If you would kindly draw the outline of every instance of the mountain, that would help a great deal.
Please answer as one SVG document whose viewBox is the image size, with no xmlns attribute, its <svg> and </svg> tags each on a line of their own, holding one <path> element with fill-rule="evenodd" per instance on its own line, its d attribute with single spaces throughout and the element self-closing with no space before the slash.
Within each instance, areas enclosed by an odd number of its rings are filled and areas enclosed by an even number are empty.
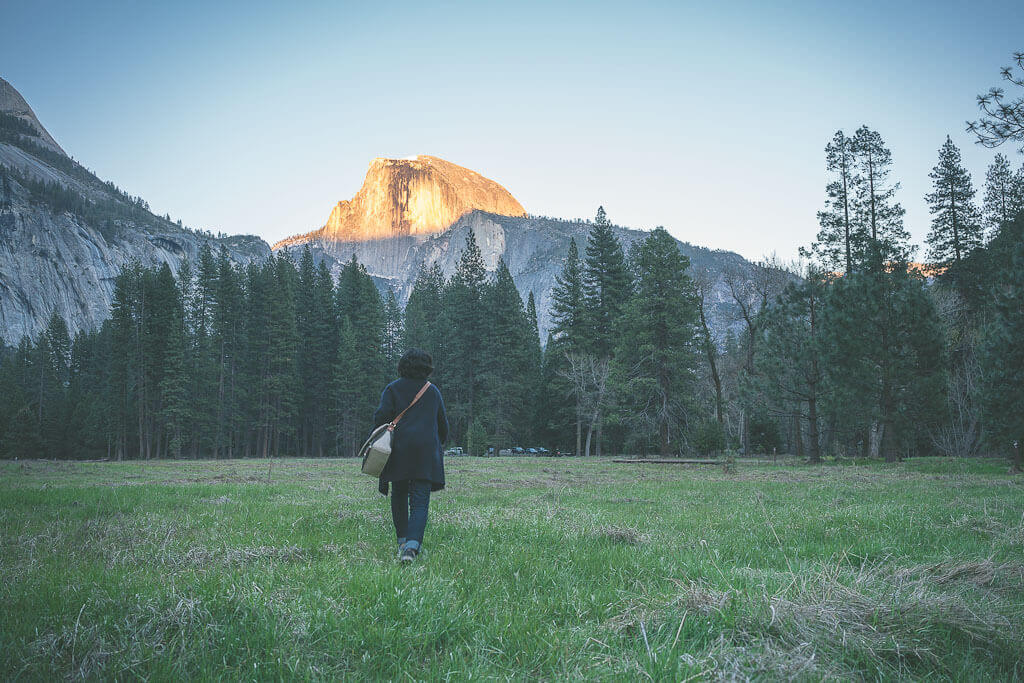
<svg viewBox="0 0 1024 683">
<path fill-rule="evenodd" d="M 433 156 L 421 155 L 402 159 L 377 158 L 372 161 L 361 188 L 351 200 L 339 201 L 331 212 L 326 224 L 317 231 L 280 241 L 273 249 L 314 241 L 331 242 L 358 242 L 399 237 L 428 235 L 444 231 L 466 213 L 475 210 L 510 216 L 526 216 L 525 210 L 504 187 L 474 171 Z"/>
<path fill-rule="evenodd" d="M 168 264 L 175 273 L 185 258 L 195 259 L 205 242 L 217 252 L 224 245 L 233 261 L 244 262 L 270 255 L 269 244 L 255 236 L 215 237 L 208 233 L 190 230 L 166 217 L 155 216 L 143 199 L 127 195 L 113 184 L 105 182 L 67 155 L 37 118 L 25 100 L 11 84 L 0 78 L 0 342 L 16 344 L 23 335 L 36 336 L 45 326 L 54 310 L 63 315 L 72 333 L 97 326 L 109 316 L 114 280 L 122 266 L 136 260 L 146 265 Z"/>
<path fill-rule="evenodd" d="M 423 155 L 406 159 L 373 159 L 361 188 L 352 200 L 338 202 L 323 228 L 277 242 L 272 249 L 290 251 L 296 258 L 307 245 L 317 260 L 326 260 L 334 273 L 354 255 L 376 279 L 381 289 L 391 288 L 404 305 L 420 268 L 438 263 L 447 276 L 454 271 L 468 232 L 472 229 L 488 269 L 494 271 L 500 257 L 506 261 L 524 301 L 532 290 L 538 309 L 538 319 L 543 339 L 552 324 L 550 312 L 552 291 L 568 250 L 570 239 L 575 239 L 582 254 L 591 226 L 588 222 L 528 216 L 521 206 L 503 187 L 475 172 L 438 158 Z M 715 281 L 708 321 L 720 339 L 736 322 L 732 301 L 723 276 L 727 273 L 749 274 L 753 266 L 736 253 L 710 250 L 679 241 L 680 250 L 689 257 L 694 268 L 708 271 Z M 626 249 L 647 235 L 645 231 L 616 226 L 615 231 Z"/>
<path fill-rule="evenodd" d="M 37 336 L 55 310 L 65 318 L 71 332 L 94 328 L 109 316 L 114 280 L 122 267 L 137 260 L 146 266 L 167 263 L 175 273 L 185 259 L 195 260 L 205 243 L 218 252 L 223 246 L 236 264 L 268 258 L 272 247 L 251 234 L 226 237 L 189 229 L 165 216 L 154 215 L 146 202 L 99 178 L 64 152 L 15 88 L 0 78 L 0 343 L 16 344 L 23 335 Z M 338 202 L 321 229 L 276 243 L 273 249 L 297 255 L 308 244 L 317 259 L 326 260 L 336 274 L 342 263 L 355 255 L 366 267 L 382 290 L 393 289 L 404 304 L 420 267 L 438 262 L 446 274 L 452 274 L 469 230 L 474 232 L 488 268 L 494 270 L 500 257 L 505 259 L 525 300 L 531 290 L 535 295 L 542 335 L 551 327 L 551 292 L 572 238 L 583 251 L 591 225 L 585 222 L 531 216 L 503 186 L 475 172 L 439 158 L 423 155 L 404 159 L 374 159 L 361 188 L 351 200 Z M 708 271 L 715 282 L 708 319 L 719 338 L 737 324 L 723 274 L 749 275 L 753 266 L 735 253 L 709 250 L 680 241 L 680 247 L 696 268 Z M 616 232 L 627 248 L 647 233 L 618 226 Z"/>
</svg>

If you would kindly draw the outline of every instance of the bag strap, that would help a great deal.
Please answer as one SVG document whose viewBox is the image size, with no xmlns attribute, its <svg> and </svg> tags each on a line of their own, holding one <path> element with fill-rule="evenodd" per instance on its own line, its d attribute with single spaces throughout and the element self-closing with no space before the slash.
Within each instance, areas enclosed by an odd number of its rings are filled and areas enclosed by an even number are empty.
<svg viewBox="0 0 1024 683">
<path fill-rule="evenodd" d="M 411 403 L 392 420 L 389 425 L 388 430 L 392 432 L 399 421 L 410 408 L 412 408 L 432 384 L 428 380 L 415 396 Z"/>
</svg>

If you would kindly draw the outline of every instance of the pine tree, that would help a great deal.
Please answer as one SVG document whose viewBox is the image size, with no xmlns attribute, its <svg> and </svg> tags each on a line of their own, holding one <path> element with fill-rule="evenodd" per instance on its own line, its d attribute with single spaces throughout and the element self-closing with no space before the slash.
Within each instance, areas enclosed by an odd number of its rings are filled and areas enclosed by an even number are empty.
<svg viewBox="0 0 1024 683">
<path fill-rule="evenodd" d="M 808 425 L 808 455 L 812 463 L 821 462 L 819 426 L 820 403 L 823 395 L 825 363 L 823 358 L 825 351 L 822 345 L 821 321 L 827 282 L 822 274 L 811 270 L 802 281 L 789 283 L 775 304 L 766 312 L 759 362 L 760 373 L 754 378 L 761 393 L 773 399 L 774 404 L 793 407 L 798 431 L 802 420 Z"/>
<path fill-rule="evenodd" d="M 823 268 L 834 271 L 853 272 L 854 266 L 853 255 L 855 238 L 852 215 L 854 210 L 855 188 L 859 181 L 856 175 L 853 141 L 841 130 L 836 132 L 832 140 L 825 148 L 827 171 L 834 174 L 834 179 L 827 184 L 827 208 L 817 213 L 820 230 L 810 252 L 814 254 Z"/>
<path fill-rule="evenodd" d="M 692 379 L 696 346 L 696 328 L 698 313 L 693 283 L 687 272 L 690 260 L 681 253 L 675 240 L 662 228 L 656 228 L 635 250 L 632 260 L 636 275 L 636 289 L 628 304 L 616 358 L 625 375 L 625 391 L 633 407 L 629 412 L 634 419 L 657 429 L 660 453 L 667 457 L 672 449 L 672 430 L 684 422 L 692 396 Z"/>
<path fill-rule="evenodd" d="M 188 426 L 193 418 L 193 405 L 189 392 L 190 380 L 188 370 L 189 343 L 184 312 L 183 294 L 175 286 L 174 291 L 176 300 L 171 325 L 167 333 L 165 362 L 167 367 L 159 389 L 162 395 L 161 420 L 166 427 L 168 435 L 167 451 L 173 458 L 180 458 L 186 443 Z"/>
<path fill-rule="evenodd" d="M 483 342 L 485 336 L 492 333 L 486 326 L 486 318 L 483 302 L 486 273 L 482 256 L 471 229 L 467 234 L 466 243 L 455 272 L 445 288 L 444 297 L 444 319 L 446 329 L 450 332 L 445 351 L 445 378 L 449 402 L 449 420 L 452 426 L 454 441 L 460 442 L 476 415 L 478 397 L 482 383 L 481 373 L 484 359 Z"/>
<path fill-rule="evenodd" d="M 347 402 L 338 404 L 336 416 L 340 418 L 337 442 L 345 455 L 354 455 L 371 427 L 370 419 L 383 385 L 394 369 L 387 364 L 385 354 L 385 318 L 383 302 L 371 277 L 353 255 L 352 259 L 344 265 L 339 276 L 337 295 L 339 319 L 345 322 L 339 343 L 334 382 L 336 397 Z"/>
<path fill-rule="evenodd" d="M 307 247 L 300 258 L 298 288 L 296 294 L 296 324 L 301 343 L 299 349 L 299 405 L 298 446 L 301 453 L 322 457 L 327 441 L 328 414 L 325 399 L 330 389 L 338 342 L 333 280 L 324 261 L 316 266 L 311 252 Z"/>
<path fill-rule="evenodd" d="M 586 349 L 601 358 L 611 357 L 615 346 L 617 330 L 623 307 L 629 296 L 630 282 L 625 263 L 625 257 L 621 243 L 614 233 L 603 208 L 599 207 L 588 240 L 582 276 Z"/>
<path fill-rule="evenodd" d="M 273 288 L 270 301 L 270 334 L 271 340 L 269 358 L 268 379 L 271 413 L 271 433 L 273 437 L 273 453 L 276 458 L 281 454 L 282 446 L 287 445 L 296 432 L 294 420 L 297 409 L 298 357 L 299 339 L 296 325 L 295 298 L 298 276 L 295 266 L 287 256 L 279 256 L 268 263 L 272 269 Z"/>
<path fill-rule="evenodd" d="M 1000 272 L 995 289 L 995 302 L 993 318 L 985 330 L 982 352 L 983 389 L 982 394 L 984 414 L 990 442 L 999 450 L 1013 455 L 1015 469 L 1024 472 L 1024 358 L 1024 242 L 1019 237 L 1024 234 L 1024 214 L 1019 214 L 1011 224 L 1003 224 L 1002 229 L 1016 234 L 1012 247 L 1012 258 Z"/>
<path fill-rule="evenodd" d="M 16 351 L 0 361 L 0 456 L 8 458 L 24 458 L 37 457 L 43 451 L 33 398 L 35 381 L 33 363 L 35 351 L 28 337 L 23 337 Z"/>
<path fill-rule="evenodd" d="M 963 257 L 982 244 L 982 231 L 979 213 L 974 203 L 975 192 L 968 172 L 961 164 L 960 152 L 949 136 L 939 151 L 939 161 L 929 175 L 933 180 L 934 190 L 925 197 L 933 217 L 931 230 L 926 240 L 929 246 L 928 258 L 934 265 L 947 266 L 959 263 Z"/>
<path fill-rule="evenodd" d="M 1012 170 L 1008 158 L 1002 154 L 996 154 L 992 164 L 986 170 L 985 189 L 982 212 L 984 225 L 993 236 L 1000 225 L 1013 219 L 1019 211 L 1024 210 L 1024 206 L 1021 201 L 1024 188 L 1018 187 L 1020 179 L 1015 176 L 1024 174 L 1024 166 L 1021 173 L 1015 175 Z"/>
<path fill-rule="evenodd" d="M 435 363 L 435 374 L 439 369 L 439 361 L 442 356 L 443 323 L 442 296 L 445 285 L 445 280 L 439 265 L 435 263 L 429 268 L 423 267 L 419 270 L 404 311 L 403 348 L 423 348 L 433 355 Z"/>
<path fill-rule="evenodd" d="M 540 399 L 544 392 L 543 387 L 543 350 L 541 344 L 538 316 L 534 294 L 531 289 L 528 296 L 526 311 L 527 325 L 526 331 L 527 339 L 526 343 L 527 361 L 524 379 L 526 384 L 528 423 L 526 427 L 527 434 L 535 439 L 539 438 L 543 432 L 544 415 L 541 413 L 542 403 Z"/>
<path fill-rule="evenodd" d="M 537 432 L 544 444 L 560 450 L 572 450 L 574 443 L 576 449 L 573 453 L 579 454 L 581 446 L 580 422 L 576 419 L 581 413 L 573 398 L 572 388 L 566 378 L 566 355 L 562 352 L 553 336 L 553 332 L 549 332 L 543 351 L 540 386 L 540 393 L 537 398 L 538 414 Z M 566 426 L 577 424 L 574 441 Z"/>
<path fill-rule="evenodd" d="M 905 211 L 899 203 L 894 201 L 895 194 L 899 189 L 899 183 L 889 183 L 892 163 L 892 156 L 878 132 L 870 130 L 867 126 L 862 126 L 855 133 L 852 144 L 857 171 L 856 196 L 859 218 L 857 253 L 858 260 L 863 261 L 867 256 L 865 249 L 869 238 L 875 249 L 880 249 L 886 262 L 906 260 L 909 256 L 909 235 L 902 224 Z"/>
<path fill-rule="evenodd" d="M 165 455 L 168 439 L 168 431 L 163 419 L 164 399 L 163 388 L 169 367 L 168 356 L 173 351 L 168 347 L 176 328 L 180 325 L 181 314 L 179 294 L 175 278 L 169 266 L 165 263 L 156 269 L 145 269 L 143 276 L 143 284 L 146 289 L 147 313 L 143 324 L 145 353 L 145 384 L 149 389 L 147 396 L 146 417 L 144 429 L 148 457 L 161 457 Z"/>
<path fill-rule="evenodd" d="M 909 274 L 904 263 L 883 267 L 883 255 L 876 251 L 864 272 L 839 278 L 830 289 L 822 315 L 822 348 L 827 350 L 825 366 L 828 394 L 835 403 L 831 408 L 848 433 L 866 434 L 877 425 L 877 449 L 888 460 L 895 460 L 901 450 L 910 449 L 914 444 L 914 432 L 933 424 L 942 412 L 943 389 L 945 385 L 943 340 L 935 308 L 921 281 Z"/>
<path fill-rule="evenodd" d="M 545 360 L 550 386 L 564 392 L 560 396 L 573 399 L 574 408 L 571 419 L 575 424 L 575 453 L 581 453 L 583 411 L 581 391 L 574 391 L 571 383 L 564 380 L 563 376 L 566 372 L 566 354 L 578 355 L 584 353 L 589 346 L 587 336 L 583 273 L 575 239 L 571 238 L 566 259 L 561 272 L 556 277 L 556 283 L 552 293 L 552 313 L 553 329 Z M 548 425 L 552 431 L 557 432 L 559 424 L 555 423 Z M 553 418 L 564 410 L 549 415 Z"/>
<path fill-rule="evenodd" d="M 503 259 L 499 260 L 493 281 L 485 288 L 483 296 L 487 333 L 481 341 L 486 360 L 478 369 L 481 385 L 479 401 L 474 418 L 482 421 L 494 438 L 496 449 L 516 445 L 511 443 L 517 436 L 521 440 L 528 435 L 532 416 L 530 412 L 532 388 L 531 348 L 531 327 L 526 311 L 507 265 Z"/>
<path fill-rule="evenodd" d="M 313 439 L 311 444 L 313 455 L 323 456 L 328 442 L 328 427 L 329 423 L 328 406 L 324 398 L 328 396 L 334 379 L 333 368 L 339 342 L 339 335 L 334 294 L 334 281 L 325 263 L 322 260 L 318 267 L 314 283 L 312 311 L 313 318 L 311 326 L 313 337 L 305 346 L 308 360 L 317 371 L 310 379 L 311 385 L 310 393 L 315 399 L 315 405 L 310 407 L 310 416 Z"/>
<path fill-rule="evenodd" d="M 212 337 L 213 315 L 216 298 L 219 269 L 208 241 L 204 243 L 200 250 L 194 282 L 191 286 L 190 324 L 192 329 L 192 365 L 191 369 L 192 385 L 191 393 L 195 404 L 195 421 L 192 426 L 191 442 L 189 446 L 190 453 L 196 457 L 205 452 L 213 454 L 217 446 L 215 435 L 218 415 L 217 396 L 217 354 Z"/>
<path fill-rule="evenodd" d="M 623 309 L 630 296 L 631 284 L 621 243 L 615 235 L 603 209 L 599 206 L 593 226 L 589 234 L 582 276 L 583 288 L 583 321 L 585 352 L 594 358 L 577 358 L 577 367 L 596 368 L 597 372 L 584 373 L 599 381 L 576 382 L 577 387 L 589 386 L 586 392 L 596 400 L 590 414 L 585 452 L 589 455 L 592 434 L 596 431 L 596 452 L 600 456 L 603 444 L 602 433 L 606 406 L 611 397 L 606 380 L 618 339 Z"/>
<path fill-rule="evenodd" d="M 552 291 L 551 311 L 554 334 L 560 349 L 567 353 L 578 353 L 583 351 L 586 345 L 584 324 L 584 294 L 581 264 L 575 239 L 570 239 L 567 256 L 561 271 L 556 277 L 555 286 Z"/>
<path fill-rule="evenodd" d="M 36 348 L 35 372 L 38 381 L 36 398 L 37 426 L 43 451 L 49 457 L 59 458 L 66 457 L 68 445 L 66 393 L 70 375 L 71 344 L 67 326 L 62 316 L 54 310 Z"/>
</svg>

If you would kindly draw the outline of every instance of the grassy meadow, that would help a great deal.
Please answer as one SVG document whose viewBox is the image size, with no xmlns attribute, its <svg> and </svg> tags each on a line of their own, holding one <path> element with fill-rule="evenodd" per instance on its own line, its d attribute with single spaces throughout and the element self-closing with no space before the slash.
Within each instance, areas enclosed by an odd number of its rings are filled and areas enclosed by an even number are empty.
<svg viewBox="0 0 1024 683">
<path fill-rule="evenodd" d="M 1004 462 L 917 459 L 898 464 L 737 464 L 732 467 L 616 464 L 603 459 L 448 459 L 449 488 L 433 497 L 424 554 L 410 568 L 397 565 L 388 503 L 351 460 L 111 462 L 0 461 L 0 680 L 109 679 L 589 679 L 619 680 L 794 679 L 1020 679 L 1024 670 L 1024 477 L 1010 475 Z"/>
</svg>

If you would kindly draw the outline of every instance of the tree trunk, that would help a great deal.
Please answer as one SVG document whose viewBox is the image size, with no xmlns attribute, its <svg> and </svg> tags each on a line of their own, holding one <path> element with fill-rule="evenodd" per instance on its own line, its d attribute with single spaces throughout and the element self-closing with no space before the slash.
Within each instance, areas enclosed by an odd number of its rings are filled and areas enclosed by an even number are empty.
<svg viewBox="0 0 1024 683">
<path fill-rule="evenodd" d="M 710 332 L 705 315 L 703 294 L 699 299 L 699 311 L 700 321 L 703 328 L 705 339 L 705 349 L 715 390 L 715 396 L 716 418 L 720 426 L 724 424 L 723 409 L 723 401 L 721 380 L 718 371 L 716 359 L 716 350 Z"/>
<path fill-rule="evenodd" d="M 843 182 L 844 227 L 845 254 L 846 268 L 847 275 L 852 273 L 852 257 L 850 237 L 850 229 L 848 183 L 848 162 L 846 158 L 846 149 L 844 144 L 843 151 L 843 172 L 842 176 Z"/>
<path fill-rule="evenodd" d="M 577 398 L 576 419 L 576 445 L 574 453 L 577 456 L 581 455 L 582 441 L 582 411 Z"/>
<path fill-rule="evenodd" d="M 795 412 L 793 416 L 793 422 L 792 422 L 794 433 L 794 440 L 796 448 L 796 456 L 801 459 L 804 457 L 804 446 L 802 436 L 802 429 L 800 416 L 798 412 Z"/>
<path fill-rule="evenodd" d="M 881 454 L 881 425 L 877 422 L 873 422 L 868 429 L 867 440 L 867 456 L 873 458 L 878 458 Z"/>
<path fill-rule="evenodd" d="M 821 455 L 819 441 L 818 420 L 817 413 L 816 398 L 811 397 L 808 401 L 808 418 L 809 428 L 808 437 L 809 443 L 808 448 L 810 463 L 817 464 L 821 462 Z"/>
</svg>

